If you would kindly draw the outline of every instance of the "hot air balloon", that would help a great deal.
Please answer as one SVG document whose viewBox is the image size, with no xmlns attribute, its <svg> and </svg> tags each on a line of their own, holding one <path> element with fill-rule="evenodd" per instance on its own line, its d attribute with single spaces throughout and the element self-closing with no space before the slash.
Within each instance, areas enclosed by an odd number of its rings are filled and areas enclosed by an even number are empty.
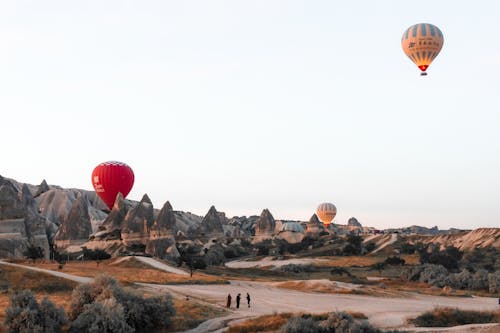
<svg viewBox="0 0 500 333">
<path fill-rule="evenodd" d="M 401 42 L 403 50 L 408 57 L 416 64 L 421 71 L 421 75 L 427 75 L 426 70 L 439 53 L 444 43 L 444 38 L 442 33 L 438 27 L 428 23 L 421 23 L 409 27 L 403 34 Z"/>
<path fill-rule="evenodd" d="M 337 211 L 337 209 L 334 204 L 330 203 L 323 203 L 318 206 L 316 213 L 318 217 L 323 223 L 327 228 L 336 215 Z"/>
<path fill-rule="evenodd" d="M 125 163 L 114 161 L 107 161 L 109 162 L 104 162 L 95 167 L 92 173 L 92 183 L 95 190 L 98 195 L 102 200 L 110 209 L 113 207 L 117 194 L 121 193 L 125 198 L 131 190 L 134 183 L 134 174 L 131 168 Z"/>
</svg>

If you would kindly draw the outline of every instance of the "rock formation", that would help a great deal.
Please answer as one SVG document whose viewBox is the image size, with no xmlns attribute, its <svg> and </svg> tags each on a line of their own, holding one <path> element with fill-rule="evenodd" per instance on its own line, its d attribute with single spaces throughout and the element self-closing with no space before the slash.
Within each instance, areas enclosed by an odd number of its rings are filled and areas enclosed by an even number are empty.
<svg viewBox="0 0 500 333">
<path fill-rule="evenodd" d="M 59 228 L 55 237 L 55 244 L 58 249 L 66 248 L 71 245 L 80 245 L 84 243 L 88 240 L 92 230 L 87 202 L 84 197 L 80 194 L 73 203 L 68 214 Z"/>
<path fill-rule="evenodd" d="M 348 221 L 347 225 L 353 227 L 362 227 L 361 223 L 354 217 L 351 217 Z"/>
<path fill-rule="evenodd" d="M 176 257 L 179 255 L 175 246 L 175 240 L 174 236 L 176 232 L 176 219 L 171 204 L 167 201 L 162 208 L 150 229 L 149 238 L 146 247 L 146 253 L 156 257 L 164 258 L 167 257 Z"/>
<path fill-rule="evenodd" d="M 121 193 L 118 193 L 111 211 L 104 221 L 99 225 L 98 230 L 90 239 L 97 240 L 121 240 L 121 231 L 123 222 L 128 212 L 128 208 Z"/>
<path fill-rule="evenodd" d="M 45 257 L 49 258 L 49 245 L 45 230 L 45 221 L 43 217 L 38 214 L 38 208 L 28 187 L 25 184 L 19 192 L 12 182 L 0 176 L 0 256 L 5 257 L 22 257 L 28 246 L 35 246 L 43 249 Z"/>
<path fill-rule="evenodd" d="M 253 242 L 256 243 L 262 241 L 266 239 L 270 239 L 273 237 L 275 228 L 276 226 L 276 222 L 274 218 L 268 209 L 264 209 L 261 214 L 255 225 L 255 236 Z"/>
<path fill-rule="evenodd" d="M 307 237 L 314 238 L 318 238 L 320 234 L 320 232 L 324 230 L 324 228 L 323 224 L 318 218 L 316 214 L 313 214 L 308 222 L 307 221 L 306 227 L 305 234 Z"/>
<path fill-rule="evenodd" d="M 44 179 L 40 185 L 39 185 L 37 190 L 34 196 L 35 198 L 46 192 L 50 190 L 50 189 L 45 179 Z"/>
<path fill-rule="evenodd" d="M 211 207 L 196 230 L 195 230 L 193 234 L 198 236 L 205 237 L 217 237 L 222 236 L 224 232 L 223 228 L 223 224 L 225 217 L 216 210 L 214 206 Z"/>
<path fill-rule="evenodd" d="M 149 231 L 154 221 L 154 212 L 152 203 L 147 194 L 145 194 L 138 205 L 129 210 L 124 219 L 121 231 L 121 235 L 124 245 L 130 247 L 139 246 L 137 247 L 145 246 L 149 237 Z"/>
</svg>

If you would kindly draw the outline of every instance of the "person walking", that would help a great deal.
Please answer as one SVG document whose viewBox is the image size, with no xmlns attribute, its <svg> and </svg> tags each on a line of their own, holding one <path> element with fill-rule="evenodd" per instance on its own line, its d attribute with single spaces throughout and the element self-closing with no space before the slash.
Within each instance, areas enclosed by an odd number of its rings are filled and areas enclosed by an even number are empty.
<svg viewBox="0 0 500 333">
<path fill-rule="evenodd" d="M 230 308 L 231 306 L 231 302 L 232 298 L 230 294 L 230 292 L 227 297 L 227 308 Z"/>
<path fill-rule="evenodd" d="M 239 293 L 238 292 L 236 299 L 236 308 L 239 309 L 240 302 L 241 298 L 241 294 Z"/>
<path fill-rule="evenodd" d="M 250 301 L 251 299 L 249 294 L 248 292 L 246 296 L 248 306 L 250 309 Z"/>
</svg>

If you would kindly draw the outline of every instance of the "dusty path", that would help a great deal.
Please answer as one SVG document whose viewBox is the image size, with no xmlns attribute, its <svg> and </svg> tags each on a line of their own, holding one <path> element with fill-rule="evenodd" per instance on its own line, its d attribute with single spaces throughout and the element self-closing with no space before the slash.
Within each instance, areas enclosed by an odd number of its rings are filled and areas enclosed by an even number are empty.
<svg viewBox="0 0 500 333">
<path fill-rule="evenodd" d="M 316 263 L 318 264 L 331 262 L 327 259 L 305 258 L 295 258 L 291 259 L 277 260 L 273 257 L 267 257 L 256 261 L 252 261 L 236 260 L 228 262 L 224 265 L 230 268 L 244 268 L 259 267 L 272 266 L 279 267 L 290 264 L 295 264 L 299 265 Z"/>
<path fill-rule="evenodd" d="M 155 268 L 168 272 L 180 275 L 190 276 L 188 275 L 190 274 L 180 269 L 173 267 L 162 262 L 158 261 L 153 258 L 149 257 L 135 256 L 136 259 Z"/>
<path fill-rule="evenodd" d="M 446 297 L 415 294 L 411 297 L 401 298 L 387 298 L 349 294 L 328 294 L 305 292 L 279 288 L 275 287 L 272 282 L 240 281 L 236 280 L 227 285 L 171 285 L 141 284 L 144 288 L 158 292 L 170 292 L 177 295 L 187 296 L 222 307 L 224 307 L 228 292 L 233 296 L 232 313 L 228 316 L 211 319 L 193 329 L 186 332 L 191 333 L 222 332 L 228 323 L 247 318 L 268 314 L 284 312 L 298 312 L 317 313 L 333 311 L 354 311 L 364 313 L 373 325 L 383 328 L 404 328 L 407 318 L 414 317 L 422 312 L 430 310 L 437 306 L 459 308 L 465 310 L 489 311 L 498 309 L 497 299 L 485 297 Z M 436 330 L 427 328 L 413 329 L 413 331 L 444 332 L 463 333 L 461 332 L 493 333 L 500 332 L 500 325 L 468 325 L 460 327 Z M 80 283 L 88 283 L 94 279 L 45 269 L 10 263 L 0 260 L 0 265 L 8 265 L 45 273 Z M 237 292 L 242 294 L 242 300 L 239 309 L 235 309 L 235 300 Z M 251 307 L 247 307 L 245 298 L 247 291 L 252 296 Z"/>
<path fill-rule="evenodd" d="M 41 272 L 66 279 L 80 283 L 88 283 L 94 280 L 93 279 L 93 278 L 77 276 L 57 271 L 49 270 L 30 266 L 11 263 L 6 262 L 2 260 L 0 260 L 0 264 L 5 265 L 27 269 L 35 271 Z"/>
<path fill-rule="evenodd" d="M 147 285 L 151 288 L 161 291 L 169 291 L 179 294 L 197 298 L 223 306 L 229 292 L 233 297 L 233 313 L 229 316 L 212 320 L 204 326 L 190 331 L 190 333 L 201 332 L 212 332 L 222 327 L 226 322 L 240 318 L 256 316 L 278 312 L 305 312 L 316 313 L 332 311 L 354 311 L 364 313 L 373 325 L 384 328 L 399 327 L 404 327 L 407 319 L 437 306 L 446 307 L 454 307 L 466 310 L 496 310 L 498 306 L 496 298 L 477 297 L 467 298 L 433 296 L 416 294 L 410 298 L 385 298 L 360 295 L 311 293 L 277 288 L 268 283 L 263 282 L 231 281 L 231 285 Z M 234 307 L 234 300 L 237 293 L 242 293 L 242 302 L 238 311 Z M 244 297 L 248 291 L 252 298 L 252 307 L 248 308 Z"/>
</svg>

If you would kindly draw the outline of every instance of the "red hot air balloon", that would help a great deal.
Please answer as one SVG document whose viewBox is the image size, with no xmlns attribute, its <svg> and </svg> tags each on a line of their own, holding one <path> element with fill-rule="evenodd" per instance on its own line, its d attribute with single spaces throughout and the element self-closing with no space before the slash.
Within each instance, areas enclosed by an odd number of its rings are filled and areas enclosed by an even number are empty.
<svg viewBox="0 0 500 333">
<path fill-rule="evenodd" d="M 114 161 L 109 161 L 100 164 L 93 169 L 92 176 L 92 183 L 96 193 L 110 209 L 113 207 L 117 194 L 120 193 L 125 197 L 128 195 L 132 188 L 134 181 L 134 174 L 131 168 L 125 163 Z"/>
</svg>

